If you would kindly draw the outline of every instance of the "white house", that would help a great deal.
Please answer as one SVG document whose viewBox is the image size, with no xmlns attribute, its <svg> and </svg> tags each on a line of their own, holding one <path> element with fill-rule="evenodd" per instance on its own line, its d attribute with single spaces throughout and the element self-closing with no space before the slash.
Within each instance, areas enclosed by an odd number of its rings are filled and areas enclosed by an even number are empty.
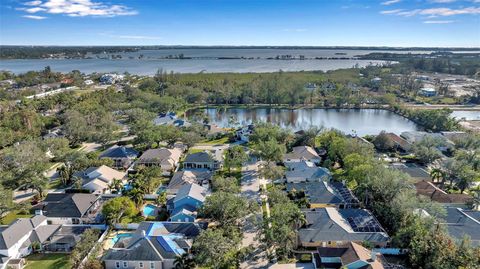
<svg viewBox="0 0 480 269">
<path fill-rule="evenodd" d="M 285 173 L 286 182 L 289 183 L 314 182 L 322 181 L 326 181 L 330 180 L 331 176 L 330 171 L 325 168 L 316 166 L 314 163 L 307 161 L 303 161 L 299 162 L 285 162 L 285 166 L 287 167 L 287 171 Z"/>
<path fill-rule="evenodd" d="M 306 146 L 297 146 L 292 149 L 292 152 L 285 154 L 283 162 L 295 162 L 308 161 L 316 164 L 320 164 L 321 160 L 321 159 L 317 152 L 312 147 Z"/>
</svg>

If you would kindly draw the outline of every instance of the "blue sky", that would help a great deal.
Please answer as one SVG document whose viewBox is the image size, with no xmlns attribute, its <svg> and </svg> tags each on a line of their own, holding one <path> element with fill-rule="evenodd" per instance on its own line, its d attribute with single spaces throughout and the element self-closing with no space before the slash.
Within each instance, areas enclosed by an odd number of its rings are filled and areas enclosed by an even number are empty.
<svg viewBox="0 0 480 269">
<path fill-rule="evenodd" d="M 380 1 L 360 0 L 0 0 L 0 44 L 5 45 L 275 45 L 340 46 L 452 46 L 480 47 L 480 0 L 384 0 Z"/>
</svg>

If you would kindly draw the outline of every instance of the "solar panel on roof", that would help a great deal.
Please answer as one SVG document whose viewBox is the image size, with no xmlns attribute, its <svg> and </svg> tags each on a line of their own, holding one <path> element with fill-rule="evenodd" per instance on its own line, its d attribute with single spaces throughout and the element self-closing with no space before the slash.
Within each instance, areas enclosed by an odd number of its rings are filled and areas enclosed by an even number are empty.
<svg viewBox="0 0 480 269">
<path fill-rule="evenodd" d="M 164 251 L 170 252 L 174 252 L 174 251 L 171 247 L 170 245 L 163 236 L 159 236 L 157 237 L 156 237 L 158 242 L 162 247 L 162 248 L 166 250 Z"/>
</svg>

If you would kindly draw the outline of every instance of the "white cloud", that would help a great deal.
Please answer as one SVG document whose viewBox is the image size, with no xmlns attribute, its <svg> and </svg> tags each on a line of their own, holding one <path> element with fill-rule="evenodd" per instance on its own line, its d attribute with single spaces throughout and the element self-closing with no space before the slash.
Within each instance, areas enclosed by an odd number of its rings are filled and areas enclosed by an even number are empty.
<svg viewBox="0 0 480 269">
<path fill-rule="evenodd" d="M 25 3 L 23 3 L 27 6 L 36 6 L 41 4 L 43 2 L 41 1 L 30 1 Z"/>
<path fill-rule="evenodd" d="M 432 8 L 426 9 L 402 10 L 398 9 L 392 10 L 381 11 L 380 14 L 391 15 L 395 15 L 400 16 L 409 17 L 417 15 L 428 16 L 428 18 L 440 17 L 444 16 L 465 15 L 473 15 L 480 14 L 480 7 L 466 7 L 464 8 L 455 9 L 447 8 Z"/>
<path fill-rule="evenodd" d="M 108 33 L 101 33 L 98 35 L 105 36 L 110 38 L 127 39 L 137 39 L 142 40 L 140 39 L 147 40 L 157 40 L 161 39 L 161 37 L 155 36 L 137 35 L 118 35 L 111 32 L 110 33 L 106 32 Z"/>
<path fill-rule="evenodd" d="M 395 9 L 393 10 L 386 10 L 379 12 L 382 14 L 388 14 L 386 15 L 391 14 L 396 14 L 404 10 L 402 9 Z"/>
<path fill-rule="evenodd" d="M 399 2 L 402 0 L 389 0 L 384 2 L 380 3 L 383 5 L 391 5 Z"/>
<path fill-rule="evenodd" d="M 139 14 L 137 11 L 123 5 L 109 4 L 102 2 L 95 2 L 91 0 L 47 0 L 43 1 L 32 1 L 24 3 L 24 5 L 30 7 L 34 6 L 34 8 L 24 8 L 25 11 L 31 13 L 43 12 L 53 14 L 63 14 L 72 17 L 83 17 L 87 16 L 102 17 L 109 17 L 133 15 Z"/>
<path fill-rule="evenodd" d="M 430 0 L 430 2 L 437 3 L 452 3 L 458 1 L 456 0 Z"/>
<path fill-rule="evenodd" d="M 30 19 L 38 20 L 42 20 L 48 18 L 43 16 L 29 15 L 23 15 L 22 17 Z"/>
<path fill-rule="evenodd" d="M 449 24 L 455 22 L 452 20 L 427 20 L 429 21 L 425 21 L 422 23 L 429 24 Z"/>
</svg>

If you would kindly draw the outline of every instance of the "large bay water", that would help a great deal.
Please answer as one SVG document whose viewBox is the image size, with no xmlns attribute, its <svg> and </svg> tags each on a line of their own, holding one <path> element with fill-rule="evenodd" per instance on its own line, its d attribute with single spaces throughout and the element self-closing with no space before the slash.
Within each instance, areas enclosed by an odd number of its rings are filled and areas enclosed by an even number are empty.
<svg viewBox="0 0 480 269">
<path fill-rule="evenodd" d="M 265 108 L 230 108 L 226 109 L 212 108 L 207 108 L 205 111 L 211 122 L 223 127 L 231 127 L 232 119 L 236 120 L 236 125 L 244 125 L 256 122 L 268 122 L 273 123 L 285 128 L 289 128 L 295 131 L 307 129 L 312 126 L 338 129 L 348 134 L 367 135 L 374 135 L 379 133 L 383 130 L 399 134 L 405 131 L 411 131 L 420 130 L 420 127 L 411 121 L 392 112 L 386 110 L 374 109 L 315 109 L 311 108 L 295 109 Z"/>
<path fill-rule="evenodd" d="M 141 50 L 133 52 L 115 53 L 115 55 L 121 55 L 123 59 L 112 59 L 112 54 L 95 54 L 86 55 L 91 59 L 24 59 L 0 60 L 0 70 L 8 70 L 15 73 L 20 73 L 32 70 L 41 70 L 46 66 L 50 66 L 54 71 L 67 72 L 78 70 L 85 73 L 102 72 L 127 72 L 140 75 L 153 75 L 159 69 L 180 73 L 217 72 L 235 72 L 239 73 L 254 72 L 274 72 L 279 70 L 288 71 L 307 71 L 318 70 L 325 71 L 352 67 L 356 65 L 361 67 L 369 65 L 376 65 L 386 63 L 381 61 L 350 59 L 314 59 L 318 58 L 349 58 L 374 52 L 383 52 L 379 50 L 302 49 L 276 49 L 240 48 L 202 48 L 188 49 L 177 48 L 175 49 Z M 305 60 L 273 60 L 267 58 L 274 58 L 278 55 L 290 55 L 298 59 L 301 55 L 305 56 Z M 169 56 L 177 56 L 181 55 L 192 59 L 165 59 Z M 400 51 L 396 53 L 428 53 L 431 51 Z M 220 58 L 236 58 L 244 57 L 246 59 L 217 59 Z"/>
</svg>

